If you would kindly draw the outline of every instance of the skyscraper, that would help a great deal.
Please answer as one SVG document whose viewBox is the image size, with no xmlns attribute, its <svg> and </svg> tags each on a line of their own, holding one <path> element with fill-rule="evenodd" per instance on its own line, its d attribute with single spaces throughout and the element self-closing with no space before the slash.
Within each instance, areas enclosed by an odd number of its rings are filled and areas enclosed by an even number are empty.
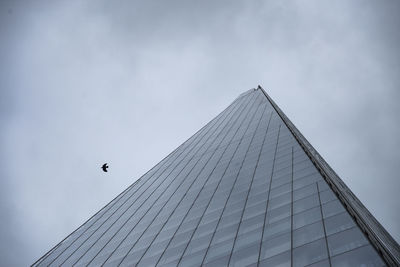
<svg viewBox="0 0 400 267">
<path fill-rule="evenodd" d="M 37 261 L 34 266 L 62 265 L 149 266 L 303 266 L 393 266 L 400 264 L 400 247 L 353 194 L 264 91 L 260 86 L 243 93 L 221 113 L 114 199 L 86 222 Z"/>
</svg>

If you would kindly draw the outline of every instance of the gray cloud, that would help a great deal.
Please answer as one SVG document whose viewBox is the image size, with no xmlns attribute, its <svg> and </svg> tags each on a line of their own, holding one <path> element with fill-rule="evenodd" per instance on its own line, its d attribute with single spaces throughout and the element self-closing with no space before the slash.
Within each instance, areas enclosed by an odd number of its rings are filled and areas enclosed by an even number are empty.
<svg viewBox="0 0 400 267">
<path fill-rule="evenodd" d="M 1 174 L 1 211 L 5 219 L 1 222 L 1 256 L 5 265 L 26 265 L 33 262 L 228 105 L 240 93 L 260 83 L 368 208 L 396 239 L 400 240 L 399 214 L 396 195 L 400 187 L 397 168 L 400 158 L 397 148 L 400 144 L 399 104 L 400 62 L 399 3 L 395 1 L 324 1 L 239 1 L 234 4 L 229 1 L 91 1 L 62 1 L 2 2 L 0 6 L 1 60 L 0 66 Z M 98 169 L 103 162 L 109 162 L 111 172 L 105 176 Z"/>
</svg>

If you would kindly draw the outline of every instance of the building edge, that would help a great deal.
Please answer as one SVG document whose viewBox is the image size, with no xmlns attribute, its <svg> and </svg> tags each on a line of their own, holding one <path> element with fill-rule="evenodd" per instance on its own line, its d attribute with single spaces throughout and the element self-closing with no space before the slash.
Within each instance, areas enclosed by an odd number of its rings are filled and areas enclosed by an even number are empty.
<svg viewBox="0 0 400 267">
<path fill-rule="evenodd" d="M 165 160 L 176 151 L 180 148 L 186 143 L 193 137 L 218 117 L 234 103 L 236 102 L 239 97 L 238 97 L 230 104 L 223 110 L 214 117 L 211 121 L 207 123 L 192 135 L 176 148 L 162 159 L 145 173 L 110 201 L 78 227 L 67 236 L 55 245 L 43 255 L 30 265 L 31 267 L 36 266 L 39 264 L 49 255 L 56 249 L 66 240 L 81 228 L 103 210 L 109 206 L 112 202 L 125 193 L 131 188 L 138 184 L 146 174 L 147 174 L 157 166 L 163 161 Z"/>
<path fill-rule="evenodd" d="M 400 246 L 393 238 L 360 201 L 347 186 L 316 150 L 307 140 L 290 120 L 276 104 L 260 85 L 255 90 L 261 90 L 280 117 L 318 170 L 321 174 L 327 183 L 353 218 L 357 224 L 367 237 L 378 252 L 389 266 L 400 266 Z"/>
</svg>

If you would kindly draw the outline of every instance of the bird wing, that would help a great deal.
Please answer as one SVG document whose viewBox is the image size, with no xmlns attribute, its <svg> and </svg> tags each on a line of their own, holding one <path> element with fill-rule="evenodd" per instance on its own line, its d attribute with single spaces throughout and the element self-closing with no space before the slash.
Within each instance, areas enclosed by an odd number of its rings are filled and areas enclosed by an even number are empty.
<svg viewBox="0 0 400 267">
<path fill-rule="evenodd" d="M 104 172 L 107 172 L 107 169 L 108 167 L 106 162 L 105 164 L 103 164 L 102 168 Z"/>
</svg>

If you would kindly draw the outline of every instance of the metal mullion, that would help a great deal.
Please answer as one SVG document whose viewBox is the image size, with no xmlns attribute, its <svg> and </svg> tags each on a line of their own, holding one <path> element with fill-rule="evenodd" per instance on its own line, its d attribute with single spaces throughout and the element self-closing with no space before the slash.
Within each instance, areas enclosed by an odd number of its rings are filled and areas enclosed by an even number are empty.
<svg viewBox="0 0 400 267">
<path fill-rule="evenodd" d="M 277 150 L 279 141 L 279 137 L 281 126 L 280 124 L 279 126 L 276 144 L 275 149 L 274 156 L 271 173 L 270 182 L 269 181 L 268 197 L 266 203 L 266 205 L 264 219 L 262 231 L 261 241 L 260 244 L 259 253 L 258 257 L 257 266 L 259 266 L 261 254 L 262 247 L 263 243 L 263 239 L 265 228 L 267 214 L 269 201 L 271 187 L 273 174 L 274 174 L 274 167 Z"/>
<path fill-rule="evenodd" d="M 171 182 L 168 186 L 161 194 L 153 203 L 146 212 L 143 216 L 145 216 L 147 213 L 153 206 L 157 201 L 169 187 L 173 182 L 172 180 Z M 131 230 L 120 243 L 107 258 L 105 262 L 103 264 L 109 259 L 119 246 L 126 238 L 129 234 L 134 228 L 138 223 L 136 223 L 134 227 Z M 192 160 L 196 155 L 198 153 L 196 152 L 177 175 L 178 176 L 186 167 Z M 102 250 L 115 235 L 114 235 L 106 244 L 96 255 Z M 204 144 L 197 150 L 199 151 L 203 146 L 206 142 L 202 143 Z M 132 214 L 128 220 L 125 222 L 129 221 L 131 217 L 133 217 L 134 214 Z M 208 138 L 208 139 L 214 135 L 212 133 Z M 181 184 L 185 181 L 185 180 L 186 179 L 182 180 Z M 225 124 L 223 128 L 226 127 L 227 124 Z M 123 227 L 122 225 L 120 229 Z M 241 106 L 243 104 L 242 102 Z M 173 195 L 172 193 L 171 197 Z M 140 222 L 140 221 L 141 220 L 137 221 Z M 221 131 L 222 133 L 222 130 Z M 179 189 L 179 186 L 178 187 Z"/>
<path fill-rule="evenodd" d="M 244 206 L 242 210 L 241 216 L 239 222 L 231 251 L 228 263 L 228 266 L 230 262 L 233 254 L 237 238 L 239 232 L 243 217 L 246 207 L 249 195 L 252 187 L 255 174 L 260 157 L 264 142 L 268 133 L 269 127 L 273 112 L 271 111 L 268 123 L 260 150 L 259 151 L 255 167 L 253 172 L 251 181 L 248 189 Z M 258 126 L 259 126 L 258 124 L 256 131 L 254 132 L 257 132 Z M 265 110 L 264 108 L 263 115 L 264 115 Z M 250 143 L 249 147 L 249 149 L 251 145 Z M 267 106 L 268 105 L 264 106 L 267 107 Z M 248 152 L 247 150 L 246 154 Z"/>
<path fill-rule="evenodd" d="M 329 265 L 332 266 L 331 262 L 331 258 L 328 244 L 327 237 L 325 222 L 325 221 L 322 210 L 322 203 L 321 201 L 319 187 L 318 182 L 316 182 L 318 196 L 320 208 L 321 218 L 322 223 L 324 232 L 324 237 L 326 245 L 327 253 L 328 257 Z"/>
<path fill-rule="evenodd" d="M 293 208 L 294 202 L 293 194 L 294 196 L 293 187 L 294 168 L 294 154 L 293 147 L 292 145 L 292 150 L 291 165 L 292 169 L 291 170 L 291 267 L 293 267 L 293 230 L 294 232 L 293 225 L 294 207 Z"/>
<path fill-rule="evenodd" d="M 251 144 L 252 139 L 250 142 L 243 159 L 241 163 L 241 165 L 238 171 L 233 184 L 230 191 L 219 218 L 217 224 L 213 233 L 210 241 L 205 254 L 202 261 L 201 265 L 203 265 L 208 253 L 210 247 L 214 237 L 217 230 L 222 217 L 226 207 L 236 183 L 239 176 L 240 171 L 242 167 L 247 154 L 247 152 Z M 243 139 L 244 138 L 242 138 L 237 148 L 239 148 L 240 145 Z M 234 155 L 233 154 L 232 159 L 236 153 L 237 149 L 236 148 Z M 247 131 L 247 128 L 243 135 L 244 136 Z M 255 133 L 254 131 L 253 138 Z M 256 113 L 255 111 L 254 116 Z"/>
<path fill-rule="evenodd" d="M 177 159 L 182 155 L 184 151 L 178 155 L 178 157 L 173 160 L 170 165 L 166 167 L 159 176 L 137 197 L 113 223 L 113 224 L 109 226 L 91 246 L 80 256 L 78 260 L 84 256 L 91 247 L 93 247 L 96 242 L 115 224 L 119 219 L 136 201 L 138 199 L 146 192 L 148 188 L 158 180 L 158 177 L 166 171 L 169 170 L 170 166 L 172 166 Z M 191 145 L 195 142 L 194 141 L 189 144 L 192 144 L 187 147 L 189 150 L 186 154 L 182 156 L 182 158 L 173 168 L 171 172 L 178 166 L 179 166 L 182 161 L 186 158 L 193 149 L 195 146 Z M 214 124 L 210 127 L 207 130 L 202 136 L 199 136 L 200 139 L 196 141 L 198 143 L 207 135 L 210 130 L 212 130 L 218 120 L 222 118 L 224 116 L 222 116 L 217 120 L 216 120 Z M 74 250 L 74 252 L 69 255 L 63 262 L 63 263 L 67 260 L 95 233 L 93 232 L 90 236 L 83 241 L 78 248 Z M 100 229 L 103 224 L 120 208 L 130 199 L 127 199 L 124 203 L 99 226 L 95 231 L 95 232 L 99 229 Z M 165 180 L 163 180 L 157 187 L 157 188 L 153 190 L 153 194 L 158 188 Z M 149 196 L 147 198 L 141 205 L 147 200 Z M 226 120 L 226 115 L 225 117 L 223 120 Z M 212 137 L 212 134 L 208 135 Z M 217 129 L 219 128 L 215 128 L 215 130 Z"/>
<path fill-rule="evenodd" d="M 163 250 L 165 251 L 168 247 L 168 246 L 172 241 L 175 235 L 179 229 L 186 217 L 189 213 L 196 201 L 200 194 L 212 175 L 213 172 L 218 165 L 228 146 L 226 146 L 226 147 L 217 161 L 213 169 L 202 186 L 185 215 L 173 235 L 170 239 L 170 241 L 167 245 L 167 247 Z M 152 244 L 168 221 L 172 216 L 175 211 L 190 189 L 192 187 L 189 187 L 189 188 L 179 202 L 175 208 L 171 213 L 167 220 L 163 225 L 161 229 L 158 232 L 148 247 L 142 255 L 137 263 L 138 265 L 140 261 L 144 256 Z M 232 125 L 231 127 L 226 133 L 223 139 L 221 139 L 220 144 L 224 141 L 225 141 L 225 138 L 236 123 L 236 122 L 239 117 L 238 117 Z M 218 150 L 219 146 L 217 146 L 217 147 L 213 152 L 211 156 L 207 162 L 205 163 L 204 167 L 208 164 L 209 160 L 213 157 L 216 151 Z M 159 259 L 162 259 L 161 258 L 163 254 L 161 254 Z M 240 127 L 240 124 L 238 128 L 237 131 Z"/>
</svg>

